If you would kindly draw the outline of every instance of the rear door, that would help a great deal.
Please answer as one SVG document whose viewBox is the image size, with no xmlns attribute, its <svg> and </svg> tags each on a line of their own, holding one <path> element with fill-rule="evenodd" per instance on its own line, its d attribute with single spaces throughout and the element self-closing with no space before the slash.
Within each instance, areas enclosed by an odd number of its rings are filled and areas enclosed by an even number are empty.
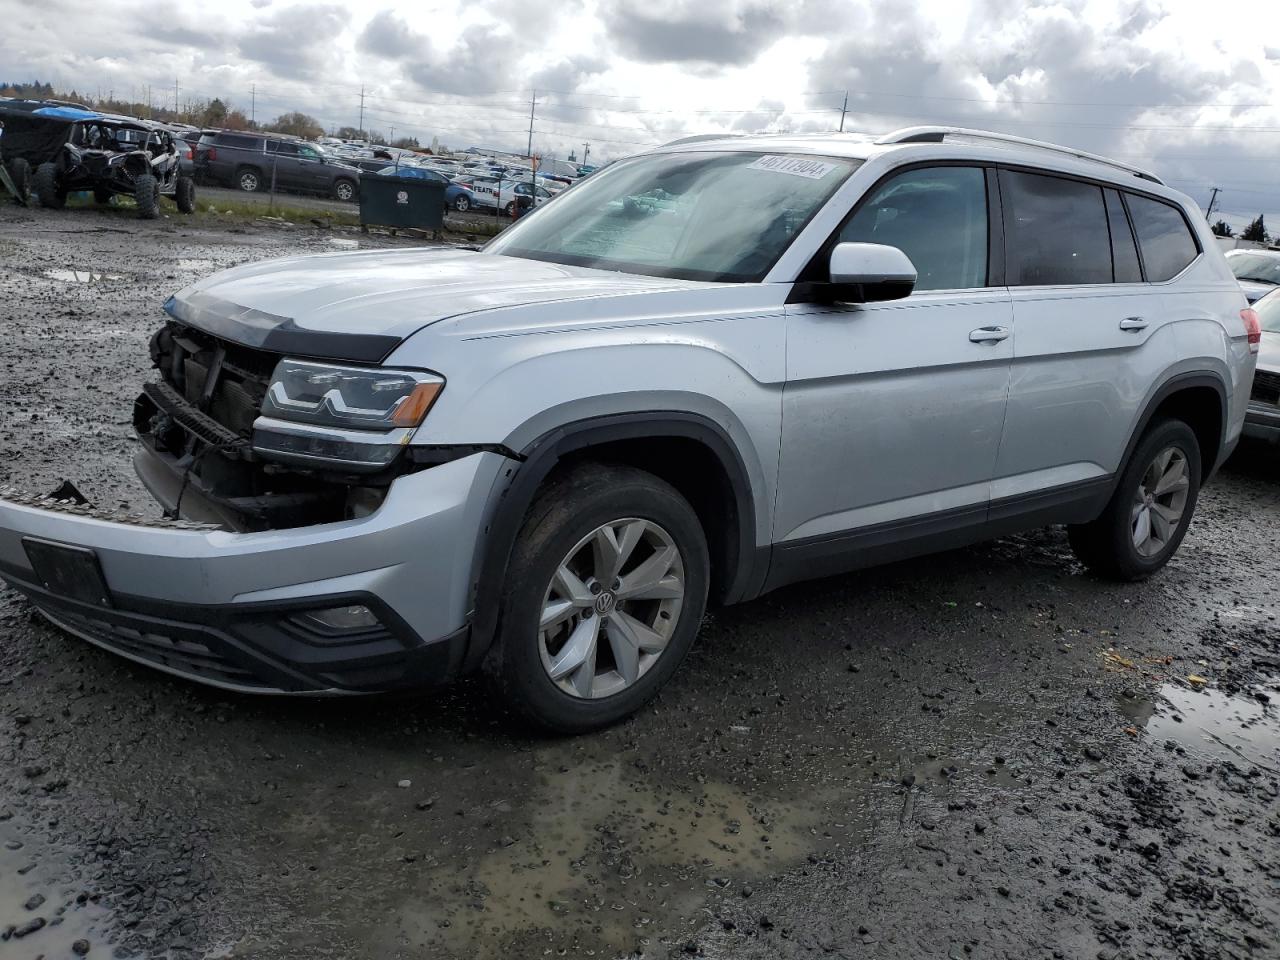
<svg viewBox="0 0 1280 960">
<path fill-rule="evenodd" d="M 1159 293 L 1144 281 L 1138 247 L 1121 193 L 1108 185 L 1041 171 L 1001 168 L 1000 183 L 1005 222 L 1008 281 L 1013 304 L 1015 343 L 1008 409 L 993 488 L 993 522 L 1042 508 L 1053 513 L 1076 503 L 1088 514 L 1118 469 L 1135 419 L 1160 364 L 1149 345 L 1166 321 Z"/>
<path fill-rule="evenodd" d="M 905 299 L 871 304 L 789 303 L 783 438 L 774 534 L 781 563 L 808 552 L 806 576 L 848 565 L 848 555 L 879 539 L 895 543 L 974 528 L 984 523 L 1004 415 L 1013 347 L 1011 306 L 1003 282 L 999 219 L 991 220 L 994 172 L 977 165 L 917 166 L 893 173 L 872 187 L 833 240 L 872 242 L 898 247 L 908 254 L 919 274 L 914 293 Z"/>
</svg>

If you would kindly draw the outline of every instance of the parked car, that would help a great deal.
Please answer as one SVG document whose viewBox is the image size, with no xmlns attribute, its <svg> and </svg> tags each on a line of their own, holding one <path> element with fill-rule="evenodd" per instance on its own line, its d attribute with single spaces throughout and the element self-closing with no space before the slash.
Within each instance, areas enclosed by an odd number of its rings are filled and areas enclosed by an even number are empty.
<svg viewBox="0 0 1280 960">
<path fill-rule="evenodd" d="M 1261 325 L 1261 343 L 1244 428 L 1244 435 L 1280 444 L 1280 289 L 1274 289 L 1253 304 Z"/>
<path fill-rule="evenodd" d="M 1280 251 L 1236 249 L 1225 253 L 1227 261 L 1246 296 L 1251 303 L 1268 294 L 1280 285 Z"/>
<path fill-rule="evenodd" d="M 359 169 L 337 161 L 312 144 L 298 139 L 259 133 L 221 131 L 202 135 L 197 145 L 195 162 L 203 177 L 210 182 L 254 192 L 271 189 L 273 181 L 277 189 L 325 195 L 352 202 L 358 198 Z"/>
<path fill-rule="evenodd" d="M 789 583 L 1055 523 L 1067 524 L 1072 548 L 1098 574 L 1137 581 L 1163 568 L 1189 528 L 1200 489 L 1240 438 L 1262 332 L 1194 201 L 1137 168 L 1044 143 L 929 126 L 865 141 L 823 136 L 730 138 L 671 146 L 616 162 L 510 227 L 482 249 L 401 249 L 318 255 L 240 266 L 194 283 L 173 296 L 149 350 L 157 371 L 134 405 L 138 474 L 176 524 L 132 519 L 89 506 L 0 492 L 0 574 L 55 623 L 112 651 L 228 690 L 317 694 L 382 690 L 443 680 L 483 665 L 505 701 L 530 721 L 561 732 L 594 729 L 638 710 L 670 679 L 693 642 L 708 602 L 739 603 Z"/>
<path fill-rule="evenodd" d="M 454 182 L 469 189 L 475 206 L 499 209 L 509 217 L 514 213 L 518 199 L 527 196 L 535 206 L 552 198 L 552 194 L 541 185 L 530 185 L 527 179 L 517 181 L 488 177 L 463 176 L 455 178 Z"/>
</svg>

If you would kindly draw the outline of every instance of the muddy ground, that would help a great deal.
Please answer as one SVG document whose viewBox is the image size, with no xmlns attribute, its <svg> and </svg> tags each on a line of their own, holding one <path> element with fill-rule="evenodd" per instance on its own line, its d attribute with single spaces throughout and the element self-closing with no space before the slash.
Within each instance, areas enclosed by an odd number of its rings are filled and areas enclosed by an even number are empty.
<svg viewBox="0 0 1280 960">
<path fill-rule="evenodd" d="M 477 682 L 414 698 L 317 703 L 224 696 L 133 665 L 46 626 L 25 602 L 0 587 L 0 957 L 201 957 L 296 958 L 492 957 L 1217 958 L 1280 956 L 1280 585 L 1280 456 L 1246 448 L 1204 492 L 1198 519 L 1168 570 L 1146 584 L 1117 586 L 1085 575 L 1056 529 L 780 592 L 748 605 L 712 612 L 690 661 L 651 709 L 607 733 L 575 739 L 535 739 L 510 723 Z M 189 221 L 127 222 L 90 211 L 32 212 L 0 207 L 0 482 L 43 491 L 70 477 L 102 504 L 147 505 L 130 471 L 129 405 L 148 368 L 146 345 L 165 297 L 192 277 L 250 259 L 332 248 L 330 235 L 308 229 L 197 227 Z"/>
</svg>

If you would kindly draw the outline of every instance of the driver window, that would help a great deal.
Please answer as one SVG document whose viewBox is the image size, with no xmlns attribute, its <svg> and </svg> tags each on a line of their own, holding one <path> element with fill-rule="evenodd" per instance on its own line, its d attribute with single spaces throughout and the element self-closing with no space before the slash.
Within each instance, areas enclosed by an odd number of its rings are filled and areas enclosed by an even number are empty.
<svg viewBox="0 0 1280 960">
<path fill-rule="evenodd" d="M 296 148 L 298 153 L 302 158 L 316 160 L 320 159 L 320 154 L 313 148 L 301 145 Z"/>
<path fill-rule="evenodd" d="M 979 167 L 941 167 L 908 170 L 878 186 L 839 233 L 838 242 L 870 242 L 897 247 L 907 254 L 918 272 L 915 290 L 982 288 L 987 283 L 988 226 L 985 172 Z"/>
</svg>

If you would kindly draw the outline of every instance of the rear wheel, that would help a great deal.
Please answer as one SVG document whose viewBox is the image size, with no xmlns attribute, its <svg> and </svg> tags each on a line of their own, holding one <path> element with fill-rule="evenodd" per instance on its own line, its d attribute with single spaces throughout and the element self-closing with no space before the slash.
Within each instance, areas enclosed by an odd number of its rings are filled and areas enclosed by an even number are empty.
<svg viewBox="0 0 1280 960">
<path fill-rule="evenodd" d="M 1180 545 L 1193 515 L 1200 485 L 1201 453 L 1194 431 L 1182 420 L 1163 420 L 1151 426 L 1137 445 L 1103 514 L 1091 523 L 1069 527 L 1069 543 L 1082 562 L 1101 575 L 1128 581 L 1144 579 L 1163 567 Z"/>
<path fill-rule="evenodd" d="M 497 639 L 486 666 L 504 698 L 518 714 L 546 729 L 564 733 L 584 732 L 611 724 L 641 708 L 666 683 L 692 645 L 705 608 L 709 578 L 708 550 L 703 531 L 694 510 L 675 489 L 655 476 L 630 467 L 592 464 L 578 467 L 547 487 L 531 508 L 512 553 Z"/>
<path fill-rule="evenodd" d="M 144 174 L 137 177 L 135 181 L 135 201 L 137 205 L 140 217 L 144 219 L 157 219 L 160 212 L 160 186 L 158 180 L 150 174 Z"/>
<path fill-rule="evenodd" d="M 29 203 L 31 188 L 31 169 L 27 160 L 19 157 L 9 161 L 8 168 L 11 179 L 17 191 L 17 195 L 14 199 L 15 203 L 24 204 Z"/>
<path fill-rule="evenodd" d="M 262 187 L 262 180 L 260 172 L 253 168 L 245 168 L 239 170 L 236 175 L 236 183 L 240 190 L 247 192 L 258 192 Z"/>
<path fill-rule="evenodd" d="M 60 184 L 56 165 L 48 161 L 38 166 L 31 182 L 33 192 L 37 195 L 41 206 L 53 209 L 62 209 L 65 205 L 67 192 Z"/>
<path fill-rule="evenodd" d="M 177 179 L 174 199 L 180 212 L 184 214 L 191 214 L 195 212 L 196 206 L 196 199 L 195 182 L 191 177 L 181 176 Z"/>
<path fill-rule="evenodd" d="M 467 212 L 470 208 L 471 204 L 467 197 L 461 195 L 455 198 L 454 205 L 455 210 L 461 213 Z"/>
</svg>

